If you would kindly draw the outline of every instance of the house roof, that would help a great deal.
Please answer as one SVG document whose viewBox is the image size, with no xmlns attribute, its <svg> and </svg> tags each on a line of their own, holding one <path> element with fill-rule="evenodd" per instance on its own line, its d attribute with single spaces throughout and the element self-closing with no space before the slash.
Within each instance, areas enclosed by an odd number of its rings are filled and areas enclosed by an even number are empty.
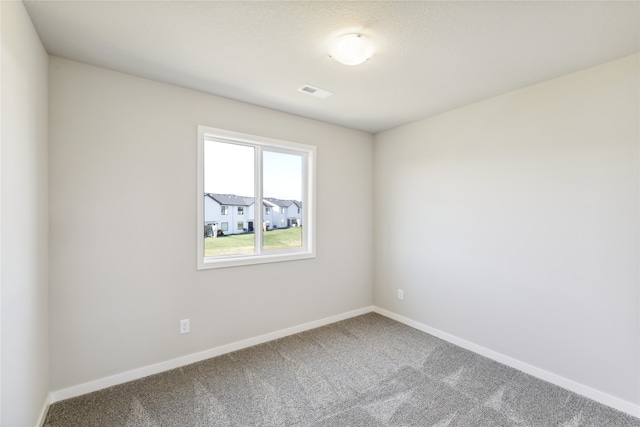
<svg viewBox="0 0 640 427">
<path fill-rule="evenodd" d="M 205 196 L 207 196 L 219 203 L 220 205 L 241 206 L 251 206 L 254 202 L 254 197 L 247 197 L 230 194 L 205 193 Z"/>
<path fill-rule="evenodd" d="M 301 203 L 294 200 L 287 200 L 272 198 L 264 198 L 264 201 L 267 201 L 271 203 L 280 207 L 288 207 L 292 205 L 293 204 Z"/>
<path fill-rule="evenodd" d="M 266 199 L 263 199 L 263 205 L 267 207 L 278 207 L 278 205 Z"/>
<path fill-rule="evenodd" d="M 217 202 L 221 205 L 238 206 L 249 206 L 255 203 L 255 199 L 253 197 L 239 196 L 231 194 L 227 194 L 205 193 L 205 197 L 209 197 Z M 288 200 L 273 198 L 263 198 L 263 205 L 269 207 L 288 207 L 294 204 L 299 207 L 302 207 L 302 202 L 294 200 Z"/>
</svg>

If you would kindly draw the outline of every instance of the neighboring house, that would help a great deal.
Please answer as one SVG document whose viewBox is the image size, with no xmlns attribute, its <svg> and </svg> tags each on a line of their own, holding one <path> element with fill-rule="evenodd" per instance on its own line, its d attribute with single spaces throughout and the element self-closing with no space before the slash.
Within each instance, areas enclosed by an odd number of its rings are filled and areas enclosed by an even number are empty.
<svg viewBox="0 0 640 427">
<path fill-rule="evenodd" d="M 255 227 L 255 201 L 253 197 L 246 197 L 226 194 L 204 193 L 204 225 L 216 226 L 218 230 L 222 230 L 224 234 L 237 234 L 249 232 L 253 232 Z M 294 200 L 284 200 L 272 198 L 263 198 L 263 221 L 268 230 L 302 225 L 302 203 Z"/>
<path fill-rule="evenodd" d="M 271 230 L 273 227 L 273 225 L 278 223 L 277 218 L 278 212 L 280 207 L 274 203 L 266 199 L 263 199 L 263 222 L 265 230 Z M 274 216 L 276 216 L 276 219 L 274 223 Z"/>
<path fill-rule="evenodd" d="M 302 203 L 294 200 L 285 200 L 273 198 L 264 198 L 265 205 L 267 202 L 272 206 L 271 225 L 272 228 L 284 228 L 294 226 L 302 226 Z"/>
<path fill-rule="evenodd" d="M 245 197 L 227 194 L 222 194 L 204 193 L 204 215 L 205 225 L 214 225 L 225 234 L 237 234 L 254 231 L 254 198 L 250 197 Z"/>
<path fill-rule="evenodd" d="M 294 203 L 289 206 L 287 215 L 291 222 L 291 226 L 302 226 L 302 201 L 294 201 Z"/>
</svg>

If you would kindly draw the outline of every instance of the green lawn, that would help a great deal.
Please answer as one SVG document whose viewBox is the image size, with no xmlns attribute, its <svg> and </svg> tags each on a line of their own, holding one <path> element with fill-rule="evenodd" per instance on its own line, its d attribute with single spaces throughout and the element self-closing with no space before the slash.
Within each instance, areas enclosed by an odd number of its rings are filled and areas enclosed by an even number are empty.
<svg viewBox="0 0 640 427">
<path fill-rule="evenodd" d="M 254 253 L 254 248 L 255 234 L 250 233 L 245 234 L 231 235 L 214 238 L 205 238 L 205 257 L 213 256 L 247 254 Z M 287 229 L 278 229 L 264 232 L 264 249 L 277 249 L 302 247 L 302 227 L 292 227 Z"/>
</svg>

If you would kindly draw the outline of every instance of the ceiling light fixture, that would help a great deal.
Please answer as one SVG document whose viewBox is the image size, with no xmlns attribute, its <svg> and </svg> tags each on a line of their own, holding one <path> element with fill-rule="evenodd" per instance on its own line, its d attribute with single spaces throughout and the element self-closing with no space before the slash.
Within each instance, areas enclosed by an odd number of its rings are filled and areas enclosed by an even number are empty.
<svg viewBox="0 0 640 427">
<path fill-rule="evenodd" d="M 374 50 L 373 45 L 369 39 L 363 35 L 359 34 L 347 34 L 333 41 L 329 47 L 329 56 L 339 62 L 346 65 L 358 65 L 368 60 L 372 55 Z"/>
</svg>

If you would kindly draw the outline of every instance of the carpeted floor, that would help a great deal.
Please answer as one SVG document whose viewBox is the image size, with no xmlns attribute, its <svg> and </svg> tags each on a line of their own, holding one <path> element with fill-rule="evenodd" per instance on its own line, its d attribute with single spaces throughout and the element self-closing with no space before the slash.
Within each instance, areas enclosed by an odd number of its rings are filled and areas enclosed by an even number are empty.
<svg viewBox="0 0 640 427">
<path fill-rule="evenodd" d="M 231 426 L 515 426 L 613 427 L 640 426 L 640 420 L 617 411 L 379 315 L 371 313 L 323 327 L 54 404 L 47 415 L 45 427 L 82 426 L 118 427 Z"/>
</svg>

